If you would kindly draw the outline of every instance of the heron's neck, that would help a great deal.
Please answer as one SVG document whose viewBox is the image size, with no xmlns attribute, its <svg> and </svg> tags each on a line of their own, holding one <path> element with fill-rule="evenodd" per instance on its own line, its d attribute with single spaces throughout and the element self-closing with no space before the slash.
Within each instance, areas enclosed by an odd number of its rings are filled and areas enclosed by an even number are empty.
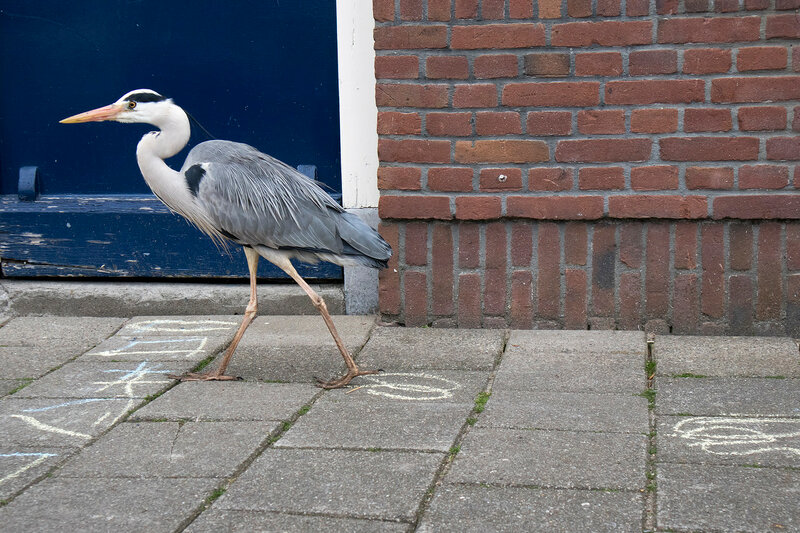
<svg viewBox="0 0 800 533">
<path fill-rule="evenodd" d="M 180 107 L 173 105 L 153 123 L 160 128 L 160 132 L 151 132 L 143 136 L 137 147 L 136 155 L 139 167 L 145 180 L 156 195 L 172 209 L 181 212 L 181 200 L 189 201 L 189 193 L 185 182 L 180 173 L 172 169 L 163 160 L 173 156 L 187 145 L 190 135 L 190 125 L 187 115 Z"/>
</svg>

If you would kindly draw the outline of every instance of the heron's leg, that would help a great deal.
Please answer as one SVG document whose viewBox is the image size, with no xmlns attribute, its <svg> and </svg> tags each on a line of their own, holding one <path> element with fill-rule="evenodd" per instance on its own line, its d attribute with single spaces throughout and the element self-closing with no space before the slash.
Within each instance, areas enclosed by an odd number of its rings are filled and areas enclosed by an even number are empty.
<svg viewBox="0 0 800 533">
<path fill-rule="evenodd" d="M 222 360 L 216 370 L 210 371 L 206 373 L 191 373 L 178 377 L 181 381 L 228 380 L 234 380 L 239 378 L 226 375 L 224 373 L 234 352 L 246 330 L 257 314 L 257 268 L 259 257 L 258 253 L 249 247 L 244 247 L 244 249 L 248 264 L 250 280 L 250 299 L 245 311 L 243 320 L 232 341 L 223 356 Z"/>
</svg>

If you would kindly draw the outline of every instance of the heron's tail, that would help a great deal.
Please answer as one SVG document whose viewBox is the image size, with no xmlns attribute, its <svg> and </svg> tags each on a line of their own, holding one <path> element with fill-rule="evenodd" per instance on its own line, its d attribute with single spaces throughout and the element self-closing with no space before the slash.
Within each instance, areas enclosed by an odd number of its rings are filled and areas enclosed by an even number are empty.
<svg viewBox="0 0 800 533">
<path fill-rule="evenodd" d="M 343 243 L 342 255 L 354 263 L 375 268 L 386 268 L 388 261 L 392 254 L 392 248 L 378 233 L 354 214 L 342 211 L 337 221 L 337 228 Z"/>
</svg>

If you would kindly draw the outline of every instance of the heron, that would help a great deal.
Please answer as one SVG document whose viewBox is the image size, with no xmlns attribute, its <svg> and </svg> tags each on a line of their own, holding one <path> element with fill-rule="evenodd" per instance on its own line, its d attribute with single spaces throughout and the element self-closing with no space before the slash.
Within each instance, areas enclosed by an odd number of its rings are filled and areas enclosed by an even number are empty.
<svg viewBox="0 0 800 533">
<path fill-rule="evenodd" d="M 203 373 L 190 373 L 177 377 L 182 380 L 227 380 L 238 379 L 224 373 L 244 333 L 257 314 L 257 267 L 260 256 L 276 265 L 301 287 L 321 315 L 347 367 L 345 375 L 328 381 L 316 377 L 318 386 L 328 389 L 343 387 L 357 376 L 379 372 L 359 368 L 340 337 L 324 301 L 296 271 L 290 259 L 313 263 L 323 260 L 342 266 L 358 265 L 385 269 L 392 252 L 391 247 L 378 233 L 355 215 L 346 211 L 311 179 L 288 165 L 246 144 L 222 140 L 205 141 L 191 149 L 180 171 L 175 171 L 165 161 L 188 145 L 191 129 L 187 113 L 170 99 L 151 89 L 137 89 L 127 93 L 112 104 L 68 117 L 60 123 L 110 122 L 151 124 L 160 130 L 146 133 L 137 145 L 136 158 L 144 180 L 156 196 L 173 212 L 182 216 L 217 243 L 237 243 L 243 247 L 249 270 L 250 296 L 241 324 L 216 369 Z"/>
</svg>

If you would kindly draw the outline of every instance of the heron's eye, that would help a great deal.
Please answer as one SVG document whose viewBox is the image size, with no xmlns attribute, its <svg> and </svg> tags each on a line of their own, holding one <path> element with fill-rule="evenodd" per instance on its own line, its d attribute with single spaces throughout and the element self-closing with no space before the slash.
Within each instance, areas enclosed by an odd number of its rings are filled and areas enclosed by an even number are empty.
<svg viewBox="0 0 800 533">
<path fill-rule="evenodd" d="M 128 106 L 128 108 L 132 110 L 132 109 L 136 108 L 137 103 L 134 101 L 129 101 Z"/>
</svg>

